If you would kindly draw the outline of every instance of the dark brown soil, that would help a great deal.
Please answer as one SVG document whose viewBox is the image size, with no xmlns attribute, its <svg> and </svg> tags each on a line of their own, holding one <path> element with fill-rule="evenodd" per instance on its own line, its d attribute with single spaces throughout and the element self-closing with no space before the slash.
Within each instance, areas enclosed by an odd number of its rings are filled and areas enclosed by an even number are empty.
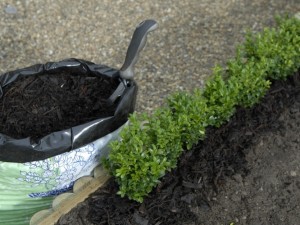
<svg viewBox="0 0 300 225">
<path fill-rule="evenodd" d="M 183 154 L 178 164 L 178 168 L 169 173 L 161 179 L 161 184 L 141 204 L 120 197 L 116 194 L 118 187 L 111 179 L 107 186 L 97 191 L 84 202 L 80 204 L 68 214 L 62 217 L 57 225 L 76 224 L 130 225 L 128 224 L 141 225 L 229 225 L 229 223 L 250 225 L 271 224 L 275 225 L 284 224 L 295 225 L 300 224 L 300 104 L 300 75 L 298 73 L 286 81 L 274 81 L 270 90 L 261 103 L 250 109 L 238 108 L 236 113 L 228 123 L 218 129 L 214 128 L 208 129 L 207 138 L 199 143 L 190 151 Z"/>
<path fill-rule="evenodd" d="M 52 132 L 69 128 L 99 118 L 113 115 L 114 110 L 114 106 L 108 107 L 106 100 L 116 88 L 117 84 L 107 78 L 91 76 L 83 76 L 76 74 L 71 74 L 64 72 L 60 74 L 46 74 L 35 76 L 23 77 L 5 87 L 4 88 L 4 96 L 0 100 L 0 132 L 15 138 L 22 138 L 29 137 L 38 138 L 46 135 Z"/>
</svg>

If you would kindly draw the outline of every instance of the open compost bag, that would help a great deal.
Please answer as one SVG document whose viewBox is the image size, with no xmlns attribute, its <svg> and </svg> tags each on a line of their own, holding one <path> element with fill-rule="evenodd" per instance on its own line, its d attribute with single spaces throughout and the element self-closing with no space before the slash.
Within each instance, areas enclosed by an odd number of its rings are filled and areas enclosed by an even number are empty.
<svg viewBox="0 0 300 225">
<path fill-rule="evenodd" d="M 17 70 L 0 75 L 0 104 L 2 99 L 2 108 L 6 97 L 5 90 L 18 82 L 22 85 L 23 80 L 32 77 L 39 79 L 46 74 L 51 79 L 53 75 L 60 75 L 66 73 L 76 76 L 83 76 L 103 79 L 103 82 L 112 82 L 115 86 L 105 101 L 107 106 L 113 106 L 113 112 L 109 116 L 97 118 L 87 122 L 43 135 L 39 137 L 28 136 L 20 138 L 0 132 L 0 224 L 7 225 L 22 225 L 28 224 L 32 215 L 38 211 L 51 207 L 53 197 L 72 189 L 74 182 L 82 176 L 90 175 L 93 170 L 100 162 L 101 157 L 106 157 L 109 152 L 109 144 L 112 140 L 116 140 L 121 129 L 125 126 L 129 116 L 134 110 L 137 92 L 137 86 L 133 79 L 134 69 L 139 53 L 145 45 L 147 33 L 157 28 L 157 23 L 153 20 L 146 20 L 139 24 L 133 34 L 124 63 L 120 70 L 78 59 L 68 59 L 58 62 L 49 62 L 45 64 L 39 64 L 26 68 Z M 61 88 L 65 84 L 58 84 Z M 78 85 L 85 91 L 89 91 Z M 72 114 L 76 115 L 76 109 Z"/>
<path fill-rule="evenodd" d="M 0 96 L 4 95 L 5 86 L 14 82 L 22 77 L 35 76 L 41 75 L 45 73 L 55 74 L 65 71 L 71 71 L 83 75 L 102 76 L 117 80 L 118 86 L 108 100 L 116 104 L 113 115 L 105 118 L 101 118 L 76 126 L 64 130 L 51 133 L 36 140 L 29 137 L 18 139 L 0 133 L 0 224 L 10 225 L 24 224 L 28 224 L 31 216 L 37 211 L 50 207 L 54 196 L 70 190 L 77 179 L 83 176 L 90 175 L 93 170 L 99 163 L 101 157 L 106 157 L 109 151 L 108 144 L 117 138 L 119 132 L 127 121 L 128 115 L 134 111 L 137 90 L 137 86 L 134 81 L 127 81 L 125 86 L 119 75 L 119 71 L 113 69 L 105 66 L 95 64 L 87 61 L 75 59 L 69 59 L 58 62 L 52 62 L 36 65 L 26 68 L 6 73 L 0 76 Z"/>
</svg>

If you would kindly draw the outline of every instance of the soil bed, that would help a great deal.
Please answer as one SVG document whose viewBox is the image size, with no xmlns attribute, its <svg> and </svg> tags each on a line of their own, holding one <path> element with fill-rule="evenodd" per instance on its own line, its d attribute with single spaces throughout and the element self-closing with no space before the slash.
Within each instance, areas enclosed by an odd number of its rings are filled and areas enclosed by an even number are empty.
<svg viewBox="0 0 300 225">
<path fill-rule="evenodd" d="M 114 106 L 108 106 L 106 100 L 112 93 L 116 89 L 117 83 L 107 78 L 91 76 L 84 76 L 76 74 L 71 74 L 67 72 L 63 72 L 60 74 L 45 74 L 37 76 L 23 77 L 3 88 L 4 95 L 0 100 L 0 132 L 15 138 L 22 138 L 29 137 L 38 138 L 46 135 L 52 132 L 63 130 L 102 117 L 112 116 L 114 111 Z"/>
<path fill-rule="evenodd" d="M 126 225 L 130 224 L 143 225 L 189 225 L 198 224 L 213 225 L 234 223 L 247 225 L 270 224 L 278 225 L 283 224 L 300 224 L 300 140 L 299 136 L 300 128 L 300 76 L 299 72 L 285 81 L 274 81 L 270 90 L 260 103 L 250 109 L 238 108 L 236 113 L 228 123 L 217 129 L 213 128 L 208 129 L 206 139 L 200 142 L 190 151 L 183 154 L 176 169 L 162 178 L 161 183 L 141 204 L 119 197 L 116 193 L 118 188 L 115 182 L 111 179 L 106 186 L 100 189 L 66 215 L 61 218 L 57 225 L 74 224 L 74 225 L 91 224 Z"/>
</svg>

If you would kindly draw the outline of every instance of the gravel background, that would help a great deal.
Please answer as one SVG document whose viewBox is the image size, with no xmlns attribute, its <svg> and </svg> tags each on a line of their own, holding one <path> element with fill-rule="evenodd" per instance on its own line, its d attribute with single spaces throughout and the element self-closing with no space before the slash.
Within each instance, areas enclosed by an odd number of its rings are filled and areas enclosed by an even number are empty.
<svg viewBox="0 0 300 225">
<path fill-rule="evenodd" d="M 300 0 L 227 0 L 223 1 L 215 0 L 154 0 L 150 1 L 140 0 L 117 0 L 113 1 L 105 0 L 100 1 L 92 0 L 56 0 L 24 0 L 20 1 L 0 1 L 0 73 L 38 63 L 43 63 L 72 57 L 84 59 L 116 68 L 121 68 L 131 36 L 136 26 L 145 19 L 155 19 L 159 24 L 159 29 L 149 34 L 147 46 L 141 54 L 135 70 L 136 74 L 135 78 L 140 87 L 137 105 L 137 111 L 150 112 L 156 107 L 161 105 L 166 95 L 175 90 L 191 90 L 196 87 L 201 87 L 204 81 L 212 72 L 211 68 L 217 63 L 222 64 L 235 55 L 235 48 L 238 43 L 242 43 L 245 33 L 248 29 L 258 31 L 263 27 L 272 25 L 274 21 L 274 15 L 286 13 L 294 14 L 300 11 Z"/>
</svg>

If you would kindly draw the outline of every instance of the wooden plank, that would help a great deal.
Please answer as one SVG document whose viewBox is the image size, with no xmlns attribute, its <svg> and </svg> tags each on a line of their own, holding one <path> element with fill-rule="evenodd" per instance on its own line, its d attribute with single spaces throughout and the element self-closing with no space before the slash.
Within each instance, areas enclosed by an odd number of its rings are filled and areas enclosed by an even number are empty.
<svg viewBox="0 0 300 225">
<path fill-rule="evenodd" d="M 66 214 L 79 204 L 79 203 L 84 201 L 90 194 L 94 192 L 98 189 L 105 184 L 110 177 L 108 173 L 104 169 L 97 167 L 97 177 L 84 177 L 77 180 L 74 185 L 73 193 L 65 193 L 58 196 L 54 199 L 53 203 L 54 205 L 52 209 L 47 210 L 43 210 L 35 214 L 30 221 L 30 225 L 54 225 L 59 219 L 62 215 Z M 53 212 L 50 214 L 49 216 L 49 212 Z"/>
</svg>

